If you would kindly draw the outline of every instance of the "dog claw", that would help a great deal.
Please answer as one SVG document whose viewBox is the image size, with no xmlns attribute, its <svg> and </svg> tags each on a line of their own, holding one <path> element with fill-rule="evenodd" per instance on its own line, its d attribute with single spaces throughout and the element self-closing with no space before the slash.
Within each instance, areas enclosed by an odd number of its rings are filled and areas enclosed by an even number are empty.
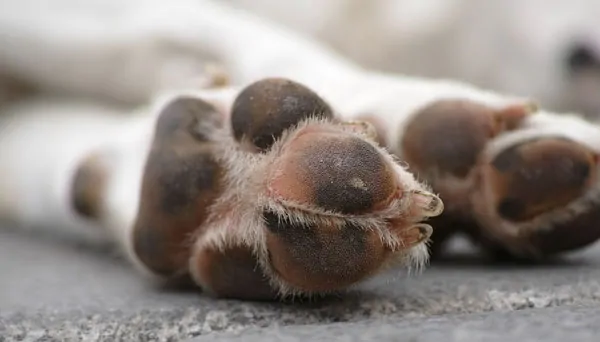
<svg viewBox="0 0 600 342">
<path fill-rule="evenodd" d="M 429 240 L 432 235 L 434 230 L 431 225 L 421 223 L 413 226 L 405 230 L 402 234 L 403 240 L 402 239 L 403 246 L 407 247 L 411 247 L 425 242 Z"/>
<path fill-rule="evenodd" d="M 442 200 L 437 196 L 431 193 L 420 190 L 411 190 L 411 196 L 413 200 L 416 204 L 422 211 L 422 215 L 427 218 L 434 217 L 441 215 L 444 210 L 444 204 Z"/>
</svg>

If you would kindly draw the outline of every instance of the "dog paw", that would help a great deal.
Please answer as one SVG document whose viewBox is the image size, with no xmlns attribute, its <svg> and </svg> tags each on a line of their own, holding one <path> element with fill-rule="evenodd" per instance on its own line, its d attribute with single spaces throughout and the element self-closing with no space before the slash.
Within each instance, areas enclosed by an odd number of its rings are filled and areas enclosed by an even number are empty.
<svg viewBox="0 0 600 342">
<path fill-rule="evenodd" d="M 593 243 L 600 237 L 600 211 L 597 203 L 599 198 L 598 169 L 598 151 L 560 134 L 549 134 L 540 134 L 536 137 L 518 141 L 500 148 L 493 152 L 483 154 L 478 169 L 479 180 L 476 189 L 471 195 L 472 216 L 480 227 L 475 235 L 484 246 L 493 250 L 505 250 L 516 257 L 536 260 L 559 253 L 577 250 Z"/>
<path fill-rule="evenodd" d="M 305 86 L 285 79 L 271 78 L 250 84 L 239 92 L 231 105 L 231 113 L 221 113 L 200 98 L 179 98 L 165 105 L 157 119 L 154 139 L 144 171 L 140 207 L 132 237 L 135 255 L 152 272 L 167 277 L 188 273 L 198 285 L 216 296 L 246 299 L 267 299 L 289 295 L 309 295 L 341 291 L 372 276 L 388 265 L 399 263 L 409 266 L 422 266 L 428 255 L 426 246 L 433 229 L 422 221 L 442 213 L 444 203 L 376 143 L 375 129 L 365 122 L 344 122 L 325 101 Z"/>
<path fill-rule="evenodd" d="M 577 118 L 563 118 L 545 113 L 533 114 L 532 107 L 524 104 L 495 108 L 464 100 L 444 100 L 425 107 L 413 117 L 406 127 L 400 147 L 402 157 L 409 163 L 411 171 L 423 177 L 441 197 L 446 205 L 445 213 L 434 220 L 433 242 L 441 244 L 455 232 L 464 231 L 488 251 L 501 251 L 516 258 L 536 260 L 549 256 L 582 248 L 600 239 L 598 200 L 598 145 L 590 142 L 599 132 L 594 125 Z"/>
</svg>

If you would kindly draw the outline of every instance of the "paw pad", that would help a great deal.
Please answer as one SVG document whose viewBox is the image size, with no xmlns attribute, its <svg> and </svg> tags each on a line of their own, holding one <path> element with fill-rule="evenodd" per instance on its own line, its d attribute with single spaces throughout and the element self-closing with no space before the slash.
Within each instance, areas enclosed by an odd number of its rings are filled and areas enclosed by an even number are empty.
<svg viewBox="0 0 600 342">
<path fill-rule="evenodd" d="M 286 79 L 271 78 L 262 80 L 249 85 L 240 92 L 234 102 L 231 115 L 231 123 L 235 139 L 239 141 L 246 139 L 259 151 L 264 151 L 270 148 L 283 132 L 302 121 L 310 117 L 323 118 L 333 118 L 333 111 L 325 101 L 310 89 L 298 83 Z"/>
<path fill-rule="evenodd" d="M 357 137 L 316 132 L 303 134 L 291 141 L 273 168 L 274 175 L 269 184 L 270 191 L 273 197 L 292 203 L 320 208 L 344 214 L 358 214 L 384 208 L 398 192 L 399 187 L 395 180 L 396 175 L 390 165 L 372 145 Z"/>
<path fill-rule="evenodd" d="M 591 152 L 583 147 L 569 140 L 545 138 L 541 140 L 522 143 L 505 150 L 495 157 L 491 163 L 487 175 L 487 180 L 493 188 L 496 199 L 498 213 L 505 219 L 516 222 L 529 220 L 541 214 L 564 206 L 582 195 L 593 182 L 596 167 L 595 158 Z"/>
<path fill-rule="evenodd" d="M 139 210 L 133 233 L 133 249 L 140 261 L 155 273 L 163 275 L 171 275 L 179 273 L 187 267 L 187 263 L 192 234 L 208 217 L 210 207 L 223 191 L 224 167 L 215 158 L 209 133 L 211 125 L 215 130 L 221 125 L 220 116 L 212 106 L 198 99 L 184 98 L 173 101 L 164 108 L 157 120 L 154 141 L 147 160 L 143 176 Z"/>
</svg>

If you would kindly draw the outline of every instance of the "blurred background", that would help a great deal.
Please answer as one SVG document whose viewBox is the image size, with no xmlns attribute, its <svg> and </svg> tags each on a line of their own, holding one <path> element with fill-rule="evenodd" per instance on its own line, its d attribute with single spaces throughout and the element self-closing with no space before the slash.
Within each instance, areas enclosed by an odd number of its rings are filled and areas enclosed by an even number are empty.
<svg viewBox="0 0 600 342">
<path fill-rule="evenodd" d="M 456 79 L 497 91 L 535 98 L 548 108 L 561 111 L 575 111 L 594 117 L 600 112 L 600 0 L 504 0 L 500 1 L 440 0 L 287 0 L 228 0 L 229 2 L 325 42 L 342 54 L 370 68 L 419 76 Z"/>
<path fill-rule="evenodd" d="M 486 88 L 516 95 L 533 97 L 549 109 L 578 112 L 593 117 L 600 113 L 600 9 L 600 0 L 480 0 L 285 0 L 221 0 L 232 5 L 316 39 L 349 58 L 368 68 L 411 75 L 462 80 Z M 107 1 L 97 0 L 0 0 L 0 100 L 7 99 L 42 85 L 49 89 L 43 54 L 29 53 L 27 62 L 15 51 L 23 47 L 15 42 L 26 42 L 33 35 L 47 35 L 50 39 L 40 39 L 49 44 L 61 44 L 61 35 L 72 38 L 85 33 L 97 34 L 114 29 L 120 11 L 135 10 L 135 6 L 145 6 L 140 0 Z M 137 69 L 124 60 L 120 70 Z M 203 0 L 185 2 L 201 9 Z M 90 44 L 90 49 L 101 54 L 101 49 Z M 70 28 L 68 32 L 61 32 L 61 23 Z M 147 1 L 148 6 L 160 4 L 156 1 Z M 28 45 L 40 45 L 39 41 L 29 41 Z M 70 77 L 66 67 L 64 77 Z M 60 19 L 57 26 L 52 19 Z M 33 63 L 40 64 L 33 68 L 29 67 Z"/>
</svg>

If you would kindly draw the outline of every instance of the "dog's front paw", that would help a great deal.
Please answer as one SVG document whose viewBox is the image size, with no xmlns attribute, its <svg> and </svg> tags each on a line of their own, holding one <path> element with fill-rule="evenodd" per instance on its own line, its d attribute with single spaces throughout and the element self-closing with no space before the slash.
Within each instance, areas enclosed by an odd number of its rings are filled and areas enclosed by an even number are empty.
<svg viewBox="0 0 600 342">
<path fill-rule="evenodd" d="M 374 275 L 384 267 L 398 261 L 407 266 L 421 266 L 428 258 L 426 245 L 433 228 L 421 221 L 441 214 L 443 207 L 441 200 L 420 183 L 377 143 L 373 126 L 360 122 L 344 122 L 323 99 L 306 87 L 289 80 L 272 78 L 259 81 L 244 88 L 230 106 L 232 113 L 219 113 L 201 98 L 179 98 L 166 105 L 160 114 L 156 126 L 154 141 L 144 172 L 140 208 L 133 236 L 135 255 L 152 272 L 168 277 L 189 273 L 198 285 L 217 296 L 250 299 L 269 299 L 290 294 L 309 295 L 343 290 Z"/>
</svg>

